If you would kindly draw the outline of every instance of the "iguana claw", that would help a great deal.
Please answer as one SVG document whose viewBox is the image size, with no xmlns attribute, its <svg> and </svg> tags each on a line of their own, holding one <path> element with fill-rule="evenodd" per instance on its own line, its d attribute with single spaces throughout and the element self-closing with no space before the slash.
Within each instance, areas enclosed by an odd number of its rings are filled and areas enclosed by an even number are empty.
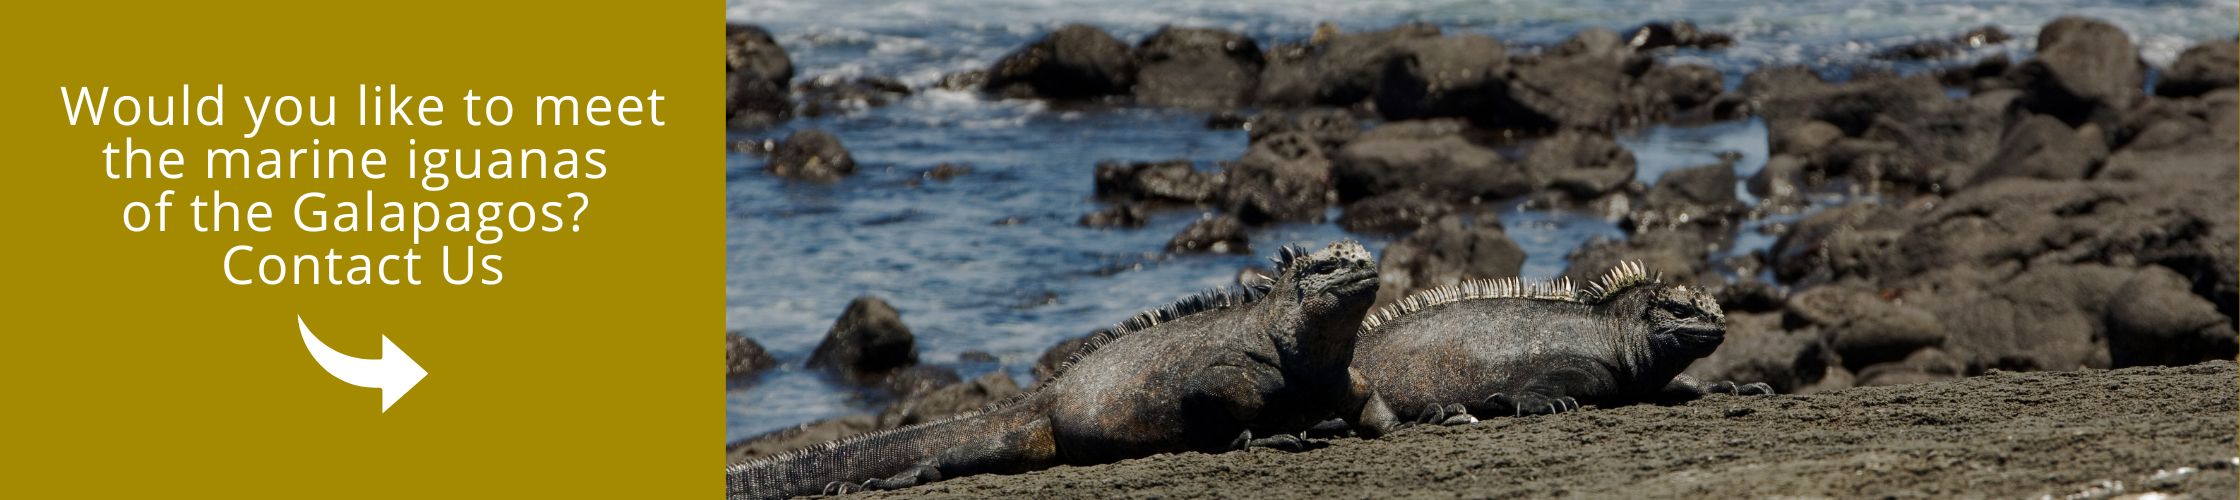
<svg viewBox="0 0 2240 500">
<path fill-rule="evenodd" d="M 1521 392 L 1514 396 L 1504 393 L 1496 393 L 1483 401 L 1497 413 L 1508 413 L 1514 416 L 1553 414 L 1579 409 L 1581 405 L 1575 398 L 1564 396 L 1549 396 L 1531 392 Z"/>
<path fill-rule="evenodd" d="M 1731 381 L 1720 381 L 1709 386 L 1706 392 L 1749 396 L 1753 395 L 1770 395 L 1776 393 L 1769 385 L 1763 382 L 1756 382 L 1738 385 Z"/>
<path fill-rule="evenodd" d="M 1449 405 L 1443 410 L 1448 416 L 1439 423 L 1442 425 L 1451 426 L 1472 424 L 1479 421 L 1477 418 L 1470 414 L 1464 405 L 1458 403 Z"/>
</svg>

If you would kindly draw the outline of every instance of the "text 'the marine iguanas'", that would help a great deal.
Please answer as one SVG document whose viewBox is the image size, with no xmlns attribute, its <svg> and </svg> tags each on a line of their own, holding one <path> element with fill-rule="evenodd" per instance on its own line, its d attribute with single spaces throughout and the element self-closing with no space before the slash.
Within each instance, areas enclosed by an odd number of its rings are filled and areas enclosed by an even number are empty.
<svg viewBox="0 0 2240 500">
<path fill-rule="evenodd" d="M 774 498 L 862 489 L 891 489 L 970 474 L 1023 472 L 1064 464 L 1097 464 L 1167 452 L 1232 450 L 1249 445 L 1291 447 L 1301 444 L 1297 434 L 1330 417 L 1348 421 L 1357 433 L 1376 437 L 1395 423 L 1390 410 L 1350 368 L 1358 328 L 1372 304 L 1378 285 L 1375 264 L 1359 244 L 1345 240 L 1307 256 L 1283 248 L 1273 283 L 1239 290 L 1207 292 L 1136 317 L 1095 334 L 1086 348 L 1037 390 L 965 415 L 858 437 L 727 467 L 727 493 L 732 498 Z"/>
<path fill-rule="evenodd" d="M 1771 394 L 1771 387 L 1759 382 L 1740 387 L 1728 382 L 1706 385 L 1680 373 L 1692 362 L 1713 352 L 1723 341 L 1725 326 L 1722 310 L 1710 294 L 1668 283 L 1632 262 L 1623 263 L 1583 289 L 1565 280 L 1535 283 L 1513 278 L 1472 281 L 1420 292 L 1378 309 L 1364 321 L 1354 365 L 1403 419 L 1452 424 L 1474 422 L 1476 417 L 1555 413 L 1590 404 L 1604 407 L 1648 401 L 1681 401 L 1711 392 Z"/>
</svg>

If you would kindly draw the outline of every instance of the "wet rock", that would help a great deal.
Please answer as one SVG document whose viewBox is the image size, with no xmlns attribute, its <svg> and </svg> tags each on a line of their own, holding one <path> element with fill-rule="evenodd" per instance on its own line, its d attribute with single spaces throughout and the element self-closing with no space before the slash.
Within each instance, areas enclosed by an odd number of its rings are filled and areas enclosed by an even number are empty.
<svg viewBox="0 0 2240 500">
<path fill-rule="evenodd" d="M 895 402 L 882 411 L 877 420 L 879 429 L 891 429 L 933 421 L 976 410 L 991 404 L 1020 394 L 1023 390 L 1009 376 L 999 371 L 968 381 L 954 383 Z"/>
<path fill-rule="evenodd" d="M 2143 363 L 2187 364 L 2212 359 L 2229 359 L 2235 352 L 2232 326 L 2213 304 L 2189 291 L 2188 281 L 2160 266 L 2053 265 L 1944 268 L 1905 280 L 1903 295 L 1937 317 L 1952 334 L 1942 348 L 1967 365 L 1973 374 L 1992 367 L 2012 370 L 2104 368 Z"/>
<path fill-rule="evenodd" d="M 1226 130 L 1245 129 L 1251 122 L 1252 117 L 1236 111 L 1225 110 L 1209 113 L 1205 126 L 1208 130 Z"/>
<path fill-rule="evenodd" d="M 1255 225 L 1288 220 L 1320 220 L 1329 196 L 1330 162 L 1310 135 L 1292 132 L 1274 135 L 1253 143 L 1243 157 L 1229 166 L 1221 198 L 1225 211 L 1246 223 Z"/>
<path fill-rule="evenodd" d="M 1897 251 L 1900 240 L 1914 224 L 1914 215 L 1884 204 L 1868 201 L 1857 201 L 1840 207 L 1832 207 L 1798 221 L 1774 243 L 1770 250 L 1772 268 L 1780 281 L 1799 286 L 1808 286 L 1845 277 L 1875 275 L 1879 269 L 1880 254 Z"/>
<path fill-rule="evenodd" d="M 1498 221 L 1489 214 L 1482 214 L 1471 220 L 1459 215 L 1444 216 L 1419 229 L 1409 236 L 1386 247 L 1380 261 L 1378 304 L 1387 303 L 1417 291 L 1459 283 L 1464 280 L 1518 276 L 1525 257 L 1524 250 L 1506 235 Z"/>
<path fill-rule="evenodd" d="M 2189 280 L 2164 267 L 2148 266 L 2142 268 L 2113 294 L 2121 299 L 2108 303 L 2105 319 L 2111 362 L 2116 366 L 2165 365 L 2189 364 L 2210 359 L 2230 359 L 2236 351 L 2234 333 L 2230 318 L 2213 304 L 2194 294 Z"/>
<path fill-rule="evenodd" d="M 776 366 L 776 360 L 763 349 L 757 342 L 737 332 L 729 332 L 726 337 L 727 347 L 727 379 L 748 379 Z"/>
<path fill-rule="evenodd" d="M 1996 155 L 1973 175 L 1967 184 L 1978 185 L 1995 179 L 2009 177 L 2024 177 L 2053 180 L 2080 179 L 2091 173 L 2109 154 L 2099 126 L 2089 124 L 2074 130 L 2058 119 L 2044 115 L 2031 115 L 2008 130 Z"/>
<path fill-rule="evenodd" d="M 2173 118 L 2158 121 L 2145 125 L 2124 138 L 2120 146 L 2126 149 L 2150 150 L 2174 147 L 2183 144 L 2195 138 L 2211 134 L 2208 125 L 2201 121 L 2188 118 Z"/>
<path fill-rule="evenodd" d="M 1789 299 L 1784 318 L 1785 324 L 1794 327 L 1814 326 L 1821 332 L 1823 341 L 1848 369 L 1857 372 L 1868 365 L 1897 361 L 1920 349 L 1942 345 L 1948 335 L 1937 317 L 1929 312 L 1886 297 L 1874 290 L 1845 285 L 1825 285 L 1800 291 Z"/>
<path fill-rule="evenodd" d="M 1748 180 L 1747 187 L 1752 194 L 1766 200 L 1781 199 L 1794 200 L 1804 193 L 1800 186 L 1806 169 L 1806 160 L 1798 155 L 1776 154 L 1767 160 L 1766 164 Z"/>
<path fill-rule="evenodd" d="M 1968 31 L 1952 38 L 1919 41 L 1892 47 L 1876 52 L 1872 57 L 1877 59 L 1896 60 L 1917 60 L 1940 59 L 1952 57 L 1987 46 L 2004 43 L 2012 39 L 2010 35 L 1995 26 L 1986 25 Z"/>
<path fill-rule="evenodd" d="M 1334 156 L 1332 172 L 1339 199 L 1349 202 L 1386 192 L 1413 190 L 1439 198 L 1463 200 L 1475 197 L 1489 199 L 1507 198 L 1528 193 L 1538 185 L 1523 169 L 1508 164 L 1495 150 L 1469 142 L 1460 135 L 1461 123 L 1453 121 L 1408 122 L 1385 123 L 1349 143 Z"/>
<path fill-rule="evenodd" d="M 1856 280 L 1799 291 L 1785 309 L 1790 327 L 1817 327 L 1845 366 L 1859 373 L 1859 383 L 1887 383 L 1881 372 L 1926 372 L 1947 378 L 1954 370 L 1915 370 L 1925 349 L 1948 355 L 1965 375 L 1992 370 L 2073 370 L 2077 368 L 2115 368 L 2142 363 L 2187 363 L 2232 357 L 2236 352 L 2231 315 L 2200 290 L 2200 283 L 2166 265 L 2136 265 L 2151 258 L 2113 258 L 2108 262 L 2039 256 L 2026 263 L 1998 258 L 1879 278 L 1880 285 L 1865 285 Z M 1984 188 L 1988 191 L 2028 182 L 2005 182 Z M 1905 244 L 1927 244 L 1909 234 Z M 1886 369 L 1874 366 L 1900 362 Z"/>
<path fill-rule="evenodd" d="M 959 354 L 958 359 L 959 363 L 994 363 L 999 361 L 999 358 L 995 355 L 986 351 L 976 350 L 968 350 Z"/>
<path fill-rule="evenodd" d="M 1493 113 L 1477 117 L 1477 123 L 1490 128 L 1538 132 L 1566 129 L 1608 130 L 1635 125 L 1646 121 L 1644 101 L 1631 90 L 1634 78 L 1653 65 L 1653 61 L 1642 57 L 1613 58 L 1595 54 L 1564 56 L 1552 53 L 1513 61 L 1504 86 L 1491 95 Z"/>
<path fill-rule="evenodd" d="M 1627 42 L 1633 48 L 1644 51 L 1667 47 L 1677 47 L 1703 49 L 1723 48 L 1733 44 L 1733 37 L 1727 34 L 1703 31 L 1688 21 L 1680 20 L 1667 23 L 1649 23 L 1632 30 Z"/>
<path fill-rule="evenodd" d="M 779 83 L 790 82 L 794 72 L 790 59 L 784 49 L 776 43 L 773 36 L 761 26 L 731 23 L 726 25 L 727 47 L 726 53 L 727 71 L 736 73 L 743 72 L 764 76 L 769 80 Z"/>
<path fill-rule="evenodd" d="M 1095 192 L 1099 197 L 1118 198 L 1130 200 L 1193 203 L 1207 203 L 1213 201 L 1227 183 L 1224 174 L 1198 171 L 1186 160 L 1177 159 L 1157 162 L 1120 163 L 1111 161 L 1101 162 L 1095 167 Z"/>
<path fill-rule="evenodd" d="M 1821 181 L 1848 180 L 1851 187 L 1859 192 L 1882 193 L 1899 186 L 1899 179 L 1918 179 L 1930 176 L 1913 151 L 1900 142 L 1892 140 L 1846 137 L 1835 141 L 1821 151 L 1809 166 L 1812 174 L 1811 179 Z"/>
<path fill-rule="evenodd" d="M 785 51 L 766 30 L 756 25 L 727 24 L 727 116 L 732 127 L 740 128 L 761 128 L 789 118 L 793 107 L 788 87 L 795 71 Z"/>
<path fill-rule="evenodd" d="M 1629 230 L 1637 232 L 1659 229 L 1686 229 L 1727 230 L 1735 227 L 1735 220 L 1747 210 L 1734 193 L 1738 179 L 1730 162 L 1681 169 L 1668 172 L 1642 198 L 1640 208 L 1627 214 L 1625 225 Z"/>
<path fill-rule="evenodd" d="M 1781 310 L 1788 299 L 1786 291 L 1777 285 L 1750 278 L 1744 278 L 1716 288 L 1715 295 L 1723 310 L 1730 312 L 1768 312 Z"/>
<path fill-rule="evenodd" d="M 1742 92 L 1759 102 L 1758 111 L 1766 119 L 1769 130 L 1786 131 L 1814 120 L 1823 121 L 1843 131 L 1845 136 L 1856 137 L 1866 132 L 1878 116 L 1887 116 L 1901 124 L 1916 121 L 1919 115 L 1942 107 L 1947 102 L 1942 85 L 1931 75 L 1903 77 L 1864 76 L 1844 83 L 1827 83 L 1810 71 L 1799 68 L 1781 67 L 1757 71 L 1746 77 Z"/>
<path fill-rule="evenodd" d="M 835 373 L 851 383 L 868 384 L 883 380 L 918 363 L 914 336 L 893 307 L 883 300 L 872 296 L 861 296 L 850 303 L 808 359 L 806 366 Z"/>
<path fill-rule="evenodd" d="M 2107 121 L 2119 116 L 2144 92 L 2145 68 L 2131 39 L 2119 28 L 2100 20 L 2073 16 L 2059 18 L 2043 26 L 2038 34 L 2037 57 L 2015 67 L 2006 78 L 2020 84 L 2025 93 L 2022 103 L 2034 112 L 2056 116 L 2073 125 L 2091 121 Z"/>
<path fill-rule="evenodd" d="M 1983 58 L 1972 64 L 1948 68 L 1939 72 L 1939 80 L 1947 86 L 1965 88 L 1977 94 L 1992 90 L 2012 89 L 2013 83 L 2004 79 L 2005 74 L 2012 69 L 2013 62 L 2006 54 L 1995 54 Z"/>
<path fill-rule="evenodd" d="M 1147 221 L 1147 217 L 1143 208 L 1136 204 L 1130 203 L 1124 203 L 1084 215 L 1078 221 L 1079 225 L 1089 227 L 1104 227 L 1133 228 L 1142 227 Z"/>
<path fill-rule="evenodd" d="M 2185 97 L 2196 96 L 2218 89 L 2235 87 L 2236 83 L 2240 83 L 2240 43 L 2233 40 L 2223 40 L 2203 43 L 2184 51 L 2161 76 L 2154 89 L 2157 95 L 2169 97 Z"/>
<path fill-rule="evenodd" d="M 2232 269 L 2231 259 L 2240 240 L 2240 230 L 2235 230 L 2236 213 L 2229 207 L 2240 203 L 2230 184 L 2181 179 L 2139 182 L 2065 182 L 2028 179 L 2008 179 L 1969 189 L 1942 201 L 1904 232 L 1904 238 L 1884 251 L 1866 254 L 1860 261 L 1862 276 L 1908 276 L 1944 267 L 1990 267 L 2006 264 L 2026 266 L 2092 263 L 2126 266 L 2142 263 L 2162 264 L 2194 280 L 2203 296 L 2219 297 L 2237 277 L 2219 275 Z"/>
<path fill-rule="evenodd" d="M 1741 94 L 1755 98 L 1771 95 L 1807 91 L 1826 85 L 1827 81 L 1813 69 L 1802 65 L 1773 65 L 1756 69 L 1745 75 L 1737 90 Z"/>
<path fill-rule="evenodd" d="M 1508 60 L 1504 45 L 1493 38 L 1481 35 L 1458 35 L 1407 40 L 1405 53 L 1391 58 L 1383 69 L 1382 79 L 1376 90 L 1375 101 L 1378 112 L 1390 121 L 1435 117 L 1465 117 L 1490 112 L 1490 103 L 1484 96 L 1502 86 Z"/>
<path fill-rule="evenodd" d="M 972 169 L 970 165 L 944 162 L 937 165 L 921 174 L 924 178 L 941 182 L 946 182 L 970 173 Z"/>
<path fill-rule="evenodd" d="M 2008 123 L 2020 118 L 2009 106 L 2020 92 L 2002 89 L 1979 94 L 1961 101 L 1933 103 L 1904 113 L 1873 115 L 1866 129 L 1857 136 L 1838 138 L 1810 154 L 1812 170 L 1823 180 L 1847 178 L 1863 190 L 1926 193 L 1946 192 L 1966 185 L 1973 175 L 1997 150 Z"/>
<path fill-rule="evenodd" d="M 1456 119 L 1428 119 L 1385 122 L 1365 132 L 1358 134 L 1354 139 L 1361 140 L 1416 140 L 1435 139 L 1452 136 L 1463 136 L 1473 130 L 1468 122 Z"/>
<path fill-rule="evenodd" d="M 1207 253 L 1231 253 L 1242 254 L 1251 252 L 1245 224 L 1235 217 L 1227 215 L 1207 214 L 1176 235 L 1167 245 L 1167 252 L 1180 253 L 1202 252 Z"/>
<path fill-rule="evenodd" d="M 1402 190 L 1369 197 L 1347 205 L 1337 222 L 1342 229 L 1357 233 L 1406 234 L 1413 232 L 1432 220 L 1454 213 L 1454 207 L 1445 201 L 1427 196 L 1412 190 Z"/>
<path fill-rule="evenodd" d="M 960 92 L 981 90 L 986 84 L 990 75 L 987 70 L 968 70 L 944 75 L 936 85 L 940 89 Z"/>
<path fill-rule="evenodd" d="M 855 173 L 857 166 L 851 155 L 836 136 L 819 129 L 806 129 L 792 133 L 779 143 L 772 152 L 764 168 L 772 174 L 790 179 L 825 182 L 835 181 Z"/>
<path fill-rule="evenodd" d="M 1724 282 L 1711 269 L 1708 259 L 1713 245 L 1700 234 L 1692 232 L 1662 231 L 1635 235 L 1626 239 L 1596 237 L 1582 244 L 1567 256 L 1569 266 L 1563 274 L 1576 283 L 1586 283 L 1598 278 L 1622 262 L 1636 261 L 1652 272 L 1659 273 L 1672 282 L 1699 286 Z"/>
<path fill-rule="evenodd" d="M 1660 65 L 1650 69 L 1635 82 L 1637 87 L 1653 94 L 1655 100 L 1675 110 L 1688 110 L 1710 103 L 1725 90 L 1724 76 L 1715 68 L 1699 64 L 1681 64 L 1677 65 Z"/>
<path fill-rule="evenodd" d="M 1150 105 L 1210 109 L 1232 108 L 1248 102 L 1265 62 L 1259 46 L 1246 36 L 1222 30 L 1167 26 L 1148 37 L 1135 48 L 1135 56 L 1139 69 L 1133 91 L 1137 102 Z"/>
<path fill-rule="evenodd" d="M 1543 185 L 1582 198 L 1590 198 L 1613 191 L 1631 181 L 1636 173 L 1637 167 L 1634 155 L 1606 133 L 1566 130 L 1534 144 L 1520 166 L 1534 184 Z"/>
<path fill-rule="evenodd" d="M 794 89 L 801 101 L 800 114 L 809 117 L 816 117 L 884 106 L 912 94 L 911 88 L 896 79 L 886 77 L 859 77 L 851 79 L 829 78 L 817 78 Z"/>
<path fill-rule="evenodd" d="M 2234 168 L 2236 140 L 2240 135 L 2232 132 L 2230 123 L 2220 127 L 2214 123 L 2220 121 L 2230 122 L 2234 108 L 2233 101 L 2227 100 L 2181 111 L 2174 111 L 2159 119 L 2152 117 L 2142 118 L 2155 121 L 2130 134 L 2129 143 L 2112 155 L 2094 175 L 2096 179 L 2159 181 L 2181 179 L 2232 183 L 2240 170 Z"/>
<path fill-rule="evenodd" d="M 1771 152 L 1775 154 L 1808 155 L 1815 153 L 1837 140 L 1845 137 L 1844 131 L 1824 121 L 1810 120 L 1793 127 L 1772 131 L 1770 144 Z"/>
<path fill-rule="evenodd" d="M 1781 328 L 1779 314 L 1730 312 L 1726 317 L 1727 329 L 1724 340 L 1716 351 L 1690 365 L 1685 373 L 1700 380 L 1713 381 L 1731 381 L 1741 384 L 1763 381 L 1782 394 L 1794 393 L 1797 389 L 1820 381 L 1828 365 L 1817 344 L 1817 337 L 1813 331 L 1790 332 Z"/>
<path fill-rule="evenodd" d="M 1128 93 L 1135 82 L 1137 71 L 1134 55 L 1129 46 L 1100 29 L 1086 25 L 1075 24 L 1065 26 L 999 60 L 988 71 L 987 81 L 982 85 L 984 91 L 1006 97 L 1060 100 L 1078 100 Z"/>
<path fill-rule="evenodd" d="M 1310 137 L 1323 148 L 1325 154 L 1333 153 L 1360 135 L 1363 131 L 1359 120 L 1351 113 L 1345 110 L 1333 108 L 1304 108 L 1296 109 L 1266 111 L 1255 116 L 1245 125 L 1251 142 L 1257 142 L 1276 135 L 1286 133 L 1302 133 Z"/>
<path fill-rule="evenodd" d="M 910 398 L 932 392 L 940 388 L 959 383 L 963 379 L 955 370 L 943 367 L 924 365 L 912 365 L 893 372 L 879 381 L 877 387 L 885 393 L 897 397 Z"/>
<path fill-rule="evenodd" d="M 1439 27 L 1423 24 L 1412 24 L 1374 32 L 1346 34 L 1318 34 L 1317 40 L 1305 46 L 1276 47 L 1269 56 L 1255 93 L 1257 102 L 1264 107 L 1349 106 L 1367 99 L 1374 95 L 1391 59 L 1410 53 L 1409 40 L 1440 37 Z"/>
<path fill-rule="evenodd" d="M 2145 99 L 2126 113 L 2122 120 L 2111 131 L 2111 140 L 2116 149 L 2125 150 L 2184 149 L 2204 149 L 2215 146 L 2207 143 L 2196 145 L 2197 139 L 2210 138 L 2215 132 L 2213 122 L 2219 118 L 2215 115 L 2231 115 L 2229 108 L 2212 107 L 2204 99 L 2153 97 Z"/>
<path fill-rule="evenodd" d="M 1546 54 L 1555 57 L 1590 57 L 1604 59 L 1615 62 L 1624 60 L 1633 56 L 1634 49 L 1627 40 L 1617 33 L 1600 27 L 1589 27 L 1578 32 L 1546 50 Z"/>
</svg>

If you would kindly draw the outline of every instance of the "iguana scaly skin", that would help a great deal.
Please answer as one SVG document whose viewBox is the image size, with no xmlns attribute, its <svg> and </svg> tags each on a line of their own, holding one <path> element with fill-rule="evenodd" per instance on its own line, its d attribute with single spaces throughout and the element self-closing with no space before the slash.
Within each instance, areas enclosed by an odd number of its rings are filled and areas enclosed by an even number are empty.
<svg viewBox="0 0 2240 500">
<path fill-rule="evenodd" d="M 1135 317 L 1095 335 L 1087 347 L 1039 389 L 963 416 L 866 435 L 726 468 L 730 498 L 773 498 L 861 489 L 891 489 L 970 474 L 1023 472 L 1064 464 L 1097 464 L 1167 452 L 1231 450 L 1250 445 L 1286 447 L 1300 444 L 1297 434 L 1328 418 L 1344 419 L 1363 435 L 1378 436 L 1395 422 L 1390 410 L 1349 367 L 1360 323 L 1370 308 L 1378 285 L 1375 264 L 1360 245 L 1346 240 L 1304 257 L 1286 247 L 1280 254 L 1274 283 L 1242 290 L 1209 292 Z"/>
<path fill-rule="evenodd" d="M 1656 400 L 1686 400 L 1711 392 L 1766 394 L 1772 390 L 1763 383 L 1737 387 L 1730 383 L 1705 385 L 1679 373 L 1695 360 L 1713 352 L 1724 341 L 1724 316 L 1715 299 L 1702 291 L 1664 282 L 1635 263 L 1624 263 L 1582 289 L 1567 280 L 1534 283 L 1512 278 L 1471 281 L 1414 294 L 1372 313 L 1364 322 L 1354 365 L 1403 419 L 1451 424 L 1472 422 L 1478 416 L 1556 413 L 1585 405 L 1610 406 Z"/>
</svg>

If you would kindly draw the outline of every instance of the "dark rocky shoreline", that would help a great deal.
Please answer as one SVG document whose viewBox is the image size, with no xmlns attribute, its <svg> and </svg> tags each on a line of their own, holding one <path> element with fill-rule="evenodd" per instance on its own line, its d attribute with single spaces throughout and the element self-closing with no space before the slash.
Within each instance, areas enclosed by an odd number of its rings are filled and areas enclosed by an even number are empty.
<svg viewBox="0 0 2240 500">
<path fill-rule="evenodd" d="M 1970 497 L 2111 499 L 2158 492 L 2169 498 L 2231 498 L 2240 491 L 2233 425 L 2236 379 L 2233 362 L 2215 361 L 2192 366 L 2026 373 L 2002 372 L 1974 378 L 1889 387 L 1863 387 L 1807 396 L 1738 397 L 1721 395 L 1678 406 L 1643 405 L 1533 417 L 1495 419 L 1469 426 L 1406 428 L 1375 440 L 1335 439 L 1306 452 L 1255 450 L 1218 454 L 1182 453 L 1087 467 L 1064 466 L 1025 474 L 969 476 L 866 498 L 996 498 L 1000 497 L 1251 498 L 1535 497 L 1642 498 L 1937 498 Z"/>
<path fill-rule="evenodd" d="M 2214 40 L 2187 50 L 2155 79 L 2121 27 L 2073 16 L 2043 26 L 2034 56 L 2018 61 L 1995 57 L 1913 75 L 1861 69 L 1833 81 L 1806 67 L 1763 67 L 1729 89 L 1716 69 L 1663 62 L 1673 47 L 1716 51 L 1723 36 L 1674 21 L 1618 32 L 1587 29 L 1552 47 L 1523 47 L 1419 24 L 1351 34 L 1326 25 L 1303 42 L 1265 43 L 1225 31 L 1175 27 L 1130 45 L 1090 26 L 1067 26 L 981 70 L 949 76 L 940 85 L 998 98 L 1043 99 L 1071 106 L 1164 106 L 1206 111 L 1210 126 L 1247 128 L 1251 147 L 1213 170 L 1182 162 L 1098 165 L 1093 184 L 1106 209 L 1082 215 L 1081 224 L 1130 231 L 1152 211 L 1199 211 L 1205 216 L 1170 242 L 1167 251 L 1253 253 L 1245 227 L 1323 219 L 1329 206 L 1342 209 L 1335 222 L 1351 232 L 1406 235 L 1383 251 L 1381 301 L 1459 280 L 1517 275 L 1524 252 L 1504 234 L 1497 208 L 1521 199 L 1529 206 L 1590 212 L 1621 223 L 1627 238 L 1589 242 L 1568 254 L 1574 280 L 1623 260 L 1638 260 L 1674 279 L 1714 289 L 1730 314 L 1727 343 L 1688 372 L 1705 380 L 1763 381 L 1786 393 L 1903 394 L 1855 387 L 1932 383 L 2002 371 L 2101 369 L 2233 359 L 2240 307 L 2240 132 L 2234 40 Z M 962 381 L 952 370 L 919 363 L 913 352 L 883 354 L 878 366 L 833 365 L 835 377 L 893 402 L 884 414 L 840 417 L 731 444 L 731 461 L 956 413 L 1019 391 L 1006 377 Z M 798 82 L 782 49 L 760 28 L 735 25 L 729 32 L 730 123 L 745 130 L 852 106 L 876 106 L 921 90 L 880 79 Z M 1648 184 L 1636 178 L 1636 160 L 1613 135 L 1655 123 L 1748 119 L 1765 120 L 1771 157 L 1757 174 L 1742 180 L 1730 163 L 1681 169 Z M 855 168 L 839 138 L 813 128 L 761 146 L 770 174 L 803 182 L 842 182 Z M 1884 57 L 1930 59 L 2009 38 L 1993 28 L 1886 49 Z M 1762 252 L 1716 259 L 1748 221 L 1797 216 L 1794 222 L 1761 225 L 1778 242 Z M 773 363 L 733 339 L 732 378 L 746 383 Z M 857 331 L 853 304 L 826 341 L 840 350 Z M 1239 460 L 1284 462 L 1257 451 Z M 1062 361 L 1072 341 L 1042 357 Z M 1712 488 L 1703 492 L 1795 492 Z M 1092 491 L 1012 488 L 1001 492 Z M 1212 467 L 1221 460 L 1175 459 Z M 1601 413 L 1677 411 L 1627 408 Z"/>
</svg>

